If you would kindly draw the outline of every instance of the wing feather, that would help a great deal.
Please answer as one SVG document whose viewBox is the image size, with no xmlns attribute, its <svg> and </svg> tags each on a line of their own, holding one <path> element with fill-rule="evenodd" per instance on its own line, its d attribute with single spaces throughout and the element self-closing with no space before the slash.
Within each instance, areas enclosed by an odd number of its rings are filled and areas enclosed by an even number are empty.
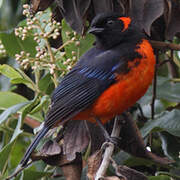
<svg viewBox="0 0 180 180">
<path fill-rule="evenodd" d="M 52 99 L 52 104 L 45 121 L 45 124 L 50 127 L 54 125 L 57 121 L 61 120 L 61 122 L 65 121 L 75 115 L 79 112 L 83 110 L 93 103 L 100 95 L 103 91 L 109 87 L 113 82 L 114 84 L 115 79 L 111 78 L 113 77 L 113 72 L 106 72 L 102 70 L 97 70 L 97 68 L 89 68 L 89 70 L 86 66 L 82 71 L 78 69 L 65 77 L 53 94 Z"/>
</svg>

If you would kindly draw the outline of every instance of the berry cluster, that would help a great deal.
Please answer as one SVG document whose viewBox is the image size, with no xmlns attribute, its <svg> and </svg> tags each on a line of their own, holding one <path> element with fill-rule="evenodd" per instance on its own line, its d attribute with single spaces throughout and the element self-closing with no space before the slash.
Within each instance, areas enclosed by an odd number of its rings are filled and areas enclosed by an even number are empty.
<svg viewBox="0 0 180 180">
<path fill-rule="evenodd" d="M 60 23 L 52 19 L 52 12 L 39 12 L 34 16 L 31 15 L 30 10 L 30 6 L 26 4 L 22 7 L 24 8 L 23 13 L 26 17 L 26 25 L 15 28 L 15 35 L 24 40 L 29 36 L 33 37 L 37 44 L 36 49 L 36 55 L 32 56 L 29 52 L 22 51 L 14 56 L 22 68 L 26 69 L 30 67 L 35 71 L 47 70 L 53 75 L 55 83 L 57 81 L 57 77 L 56 73 L 57 73 L 63 76 L 65 74 L 70 70 L 79 57 L 76 51 L 72 51 L 72 56 L 67 58 L 66 53 L 64 48 L 69 45 L 73 43 L 76 47 L 80 46 L 79 38 L 76 32 L 66 32 L 65 34 L 67 41 L 61 46 L 57 49 L 52 48 L 49 42 L 49 39 L 56 39 L 60 35 L 61 27 Z M 64 66 L 59 66 L 57 62 L 58 62 Z"/>
</svg>

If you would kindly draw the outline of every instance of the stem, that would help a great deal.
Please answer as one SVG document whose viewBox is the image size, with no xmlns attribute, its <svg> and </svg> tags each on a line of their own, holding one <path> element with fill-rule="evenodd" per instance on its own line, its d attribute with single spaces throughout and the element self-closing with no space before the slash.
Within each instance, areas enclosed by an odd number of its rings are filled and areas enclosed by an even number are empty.
<svg viewBox="0 0 180 180">
<path fill-rule="evenodd" d="M 70 41 L 67 41 L 57 49 L 55 50 L 55 54 L 56 53 L 61 50 L 66 46 L 69 44 L 75 42 L 72 40 L 68 40 Z"/>
<path fill-rule="evenodd" d="M 180 49 L 180 45 L 178 44 L 169 43 L 158 41 L 150 40 L 151 45 L 152 43 L 153 48 L 159 49 L 162 50 L 166 49 L 175 50 L 179 51 Z"/>
<path fill-rule="evenodd" d="M 9 180 L 13 178 L 14 177 L 15 177 L 22 171 L 31 164 L 32 164 L 33 161 L 30 161 L 26 166 L 18 168 L 17 169 L 12 175 L 7 177 L 5 180 Z"/>
<path fill-rule="evenodd" d="M 55 57 L 54 56 L 49 42 L 47 38 L 43 38 L 46 40 L 46 44 L 50 57 L 51 62 L 54 64 L 56 63 Z M 55 86 L 56 88 L 58 85 L 58 80 L 56 72 L 53 73 L 53 74 Z"/>
<path fill-rule="evenodd" d="M 154 112 L 155 106 L 154 108 L 156 97 L 156 93 L 157 79 L 157 65 L 156 65 L 155 66 L 154 78 L 153 83 L 153 93 L 151 105 L 151 119 L 154 119 Z M 159 55 L 157 51 L 157 56 L 156 60 L 157 58 L 157 63 L 156 64 L 158 63 L 159 61 Z"/>
<path fill-rule="evenodd" d="M 109 143 L 109 146 L 106 148 L 103 159 L 99 168 L 96 174 L 95 180 L 99 180 L 101 178 L 105 176 L 107 169 L 111 160 L 111 157 L 113 153 L 114 149 L 114 145 L 113 143 Z M 121 121 L 118 119 L 122 116 L 116 116 L 113 128 L 111 135 L 111 137 L 119 137 L 121 126 L 122 125 L 118 122 Z"/>
<path fill-rule="evenodd" d="M 46 46 L 48 50 L 50 56 L 50 60 L 52 64 L 56 64 L 56 60 L 53 54 L 50 44 L 48 40 L 48 37 L 42 37 L 45 41 L 46 42 Z M 53 75 L 53 81 L 55 85 L 56 88 L 58 85 L 58 80 L 56 72 L 54 72 Z M 39 22 L 37 22 L 37 25 L 40 29 L 43 34 L 45 34 L 45 32 L 43 28 L 41 26 Z"/>
<path fill-rule="evenodd" d="M 156 176 L 161 175 L 165 175 L 169 176 L 178 180 L 180 180 L 180 176 L 172 174 L 168 172 L 167 172 L 160 171 L 156 173 Z"/>
<path fill-rule="evenodd" d="M 40 72 L 38 68 L 38 67 L 34 70 L 35 78 L 35 84 L 38 89 L 39 80 L 40 76 Z M 37 90 L 35 93 L 35 95 L 36 97 L 39 93 Z"/>
</svg>

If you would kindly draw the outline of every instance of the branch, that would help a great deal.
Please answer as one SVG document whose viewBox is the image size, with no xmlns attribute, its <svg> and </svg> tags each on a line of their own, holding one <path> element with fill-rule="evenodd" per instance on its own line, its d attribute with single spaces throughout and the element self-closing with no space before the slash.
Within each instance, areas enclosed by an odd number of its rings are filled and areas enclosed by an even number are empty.
<svg viewBox="0 0 180 180">
<path fill-rule="evenodd" d="M 155 48 L 161 50 L 166 50 L 167 49 L 179 51 L 180 49 L 180 45 L 178 44 L 168 43 L 160 41 L 158 41 L 150 40 L 150 42 L 154 49 Z"/>
<path fill-rule="evenodd" d="M 155 65 L 155 69 L 153 83 L 153 92 L 151 104 L 151 119 L 153 120 L 154 119 L 155 107 L 156 94 L 157 82 L 157 65 Z M 157 58 L 158 60 L 158 55 Z"/>
<path fill-rule="evenodd" d="M 114 149 L 114 145 L 113 143 L 109 143 L 109 146 L 106 148 L 103 159 L 99 168 L 96 174 L 95 180 L 99 180 L 101 178 L 105 176 L 106 172 L 107 169 L 111 160 L 111 157 L 113 153 Z M 116 116 L 113 128 L 111 135 L 111 137 L 119 137 L 121 126 L 120 122 L 123 117 L 121 116 Z"/>
<path fill-rule="evenodd" d="M 20 167 L 18 166 L 16 170 L 12 175 L 8 176 L 5 180 L 9 180 L 15 177 L 26 168 L 30 165 L 31 165 L 33 161 L 30 161 L 26 166 L 22 167 Z"/>
</svg>

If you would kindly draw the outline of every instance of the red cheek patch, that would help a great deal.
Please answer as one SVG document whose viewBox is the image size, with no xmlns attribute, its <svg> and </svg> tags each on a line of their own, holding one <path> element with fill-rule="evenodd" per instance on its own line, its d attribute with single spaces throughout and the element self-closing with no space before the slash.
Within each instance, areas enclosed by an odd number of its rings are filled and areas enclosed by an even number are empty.
<svg viewBox="0 0 180 180">
<path fill-rule="evenodd" d="M 121 17 L 117 19 L 120 20 L 123 22 L 124 26 L 123 30 L 122 31 L 122 32 L 126 30 L 127 29 L 128 29 L 130 22 L 131 24 L 131 19 L 128 17 Z"/>
</svg>

